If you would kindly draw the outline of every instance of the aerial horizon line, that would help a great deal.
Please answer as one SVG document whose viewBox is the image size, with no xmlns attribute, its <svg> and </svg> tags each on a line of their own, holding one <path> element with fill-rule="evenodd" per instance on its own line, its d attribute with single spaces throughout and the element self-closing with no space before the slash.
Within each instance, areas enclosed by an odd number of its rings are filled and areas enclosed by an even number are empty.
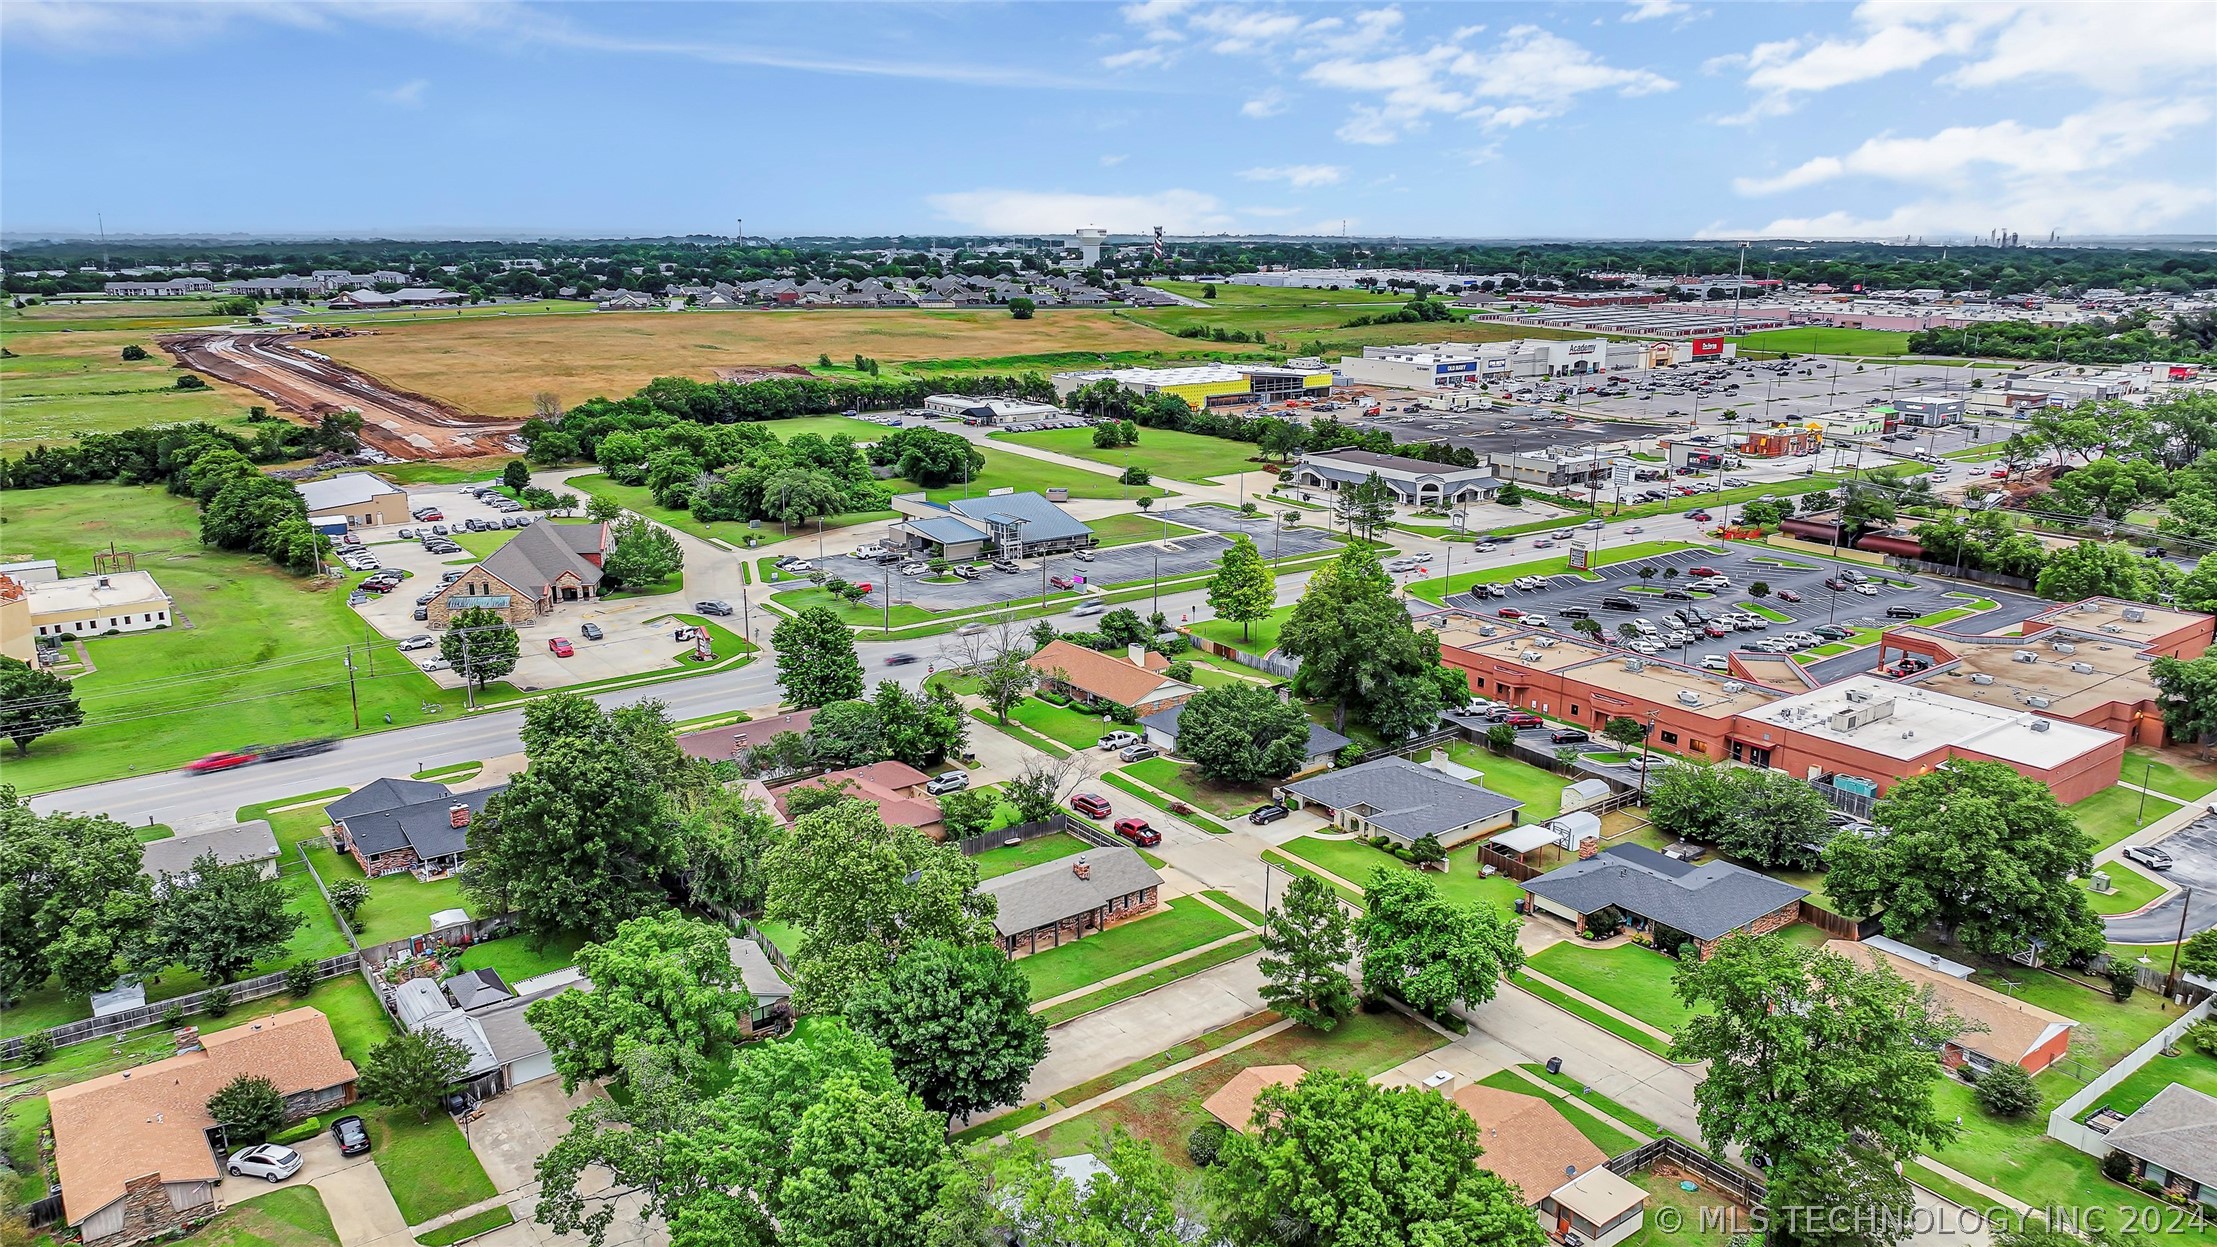
<svg viewBox="0 0 2217 1247">
<path fill-rule="evenodd" d="M 102 232 L 71 229 L 12 229 L 0 231 L 0 248 L 43 244 L 250 243 L 289 243 L 474 242 L 519 244 L 565 242 L 699 242 L 737 246 L 738 236 L 720 233 L 638 233 L 481 228 L 371 233 L 336 231 L 220 231 Z M 1992 244 L 1990 237 L 1977 235 L 1921 236 L 1888 235 L 1822 236 L 1743 234 L 1696 236 L 1599 234 L 1594 235 L 1361 233 L 1331 234 L 1255 231 L 1164 234 L 1166 240 L 1216 243 L 1250 241 L 1339 243 L 1516 244 L 1568 245 L 1622 243 L 1710 247 L 1749 244 L 1964 246 Z M 1076 230 L 984 233 L 934 230 L 828 233 L 748 233 L 746 242 L 853 242 L 911 238 L 965 239 L 989 242 L 1057 239 Z M 2026 240 L 2017 249 L 2093 244 L 2183 246 L 2217 246 L 2217 234 L 2058 234 L 2053 242 Z M 1153 240 L 1151 232 L 1110 230 L 1106 238 L 1135 244 Z"/>
</svg>

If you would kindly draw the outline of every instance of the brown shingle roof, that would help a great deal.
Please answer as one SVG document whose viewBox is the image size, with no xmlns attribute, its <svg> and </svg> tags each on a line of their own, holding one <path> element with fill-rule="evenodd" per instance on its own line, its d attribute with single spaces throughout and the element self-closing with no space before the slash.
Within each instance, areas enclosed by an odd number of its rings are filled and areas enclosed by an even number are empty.
<svg viewBox="0 0 2217 1247">
<path fill-rule="evenodd" d="M 340 1052 L 327 1017 L 313 1007 L 301 1007 L 202 1037 L 203 1049 L 50 1091 L 57 1174 L 61 1181 L 68 1223 L 75 1225 L 121 1196 L 129 1179 L 156 1173 L 166 1182 L 213 1180 L 221 1175 L 204 1133 L 215 1124 L 204 1108 L 207 1100 L 238 1074 L 255 1074 L 270 1078 L 285 1096 L 353 1083 L 358 1071 Z"/>
<path fill-rule="evenodd" d="M 1057 638 L 1028 660 L 1028 665 L 1045 677 L 1059 672 L 1067 684 L 1086 693 L 1125 706 L 1142 705 L 1161 689 L 1189 693 L 1199 690 L 1166 678 L 1159 670 L 1134 664 L 1126 659 L 1089 649 Z M 1150 665 L 1168 666 L 1167 660 L 1149 650 L 1145 657 Z"/>
<path fill-rule="evenodd" d="M 1203 1108 L 1232 1129 L 1245 1131 L 1250 1128 L 1257 1096 L 1272 1085 L 1296 1085 L 1307 1072 L 1300 1065 L 1286 1064 L 1250 1067 L 1242 1070 L 1227 1083 L 1204 1101 Z"/>
<path fill-rule="evenodd" d="M 1474 1084 L 1454 1092 L 1453 1101 L 1477 1122 L 1484 1153 L 1478 1162 L 1521 1190 L 1527 1203 L 1534 1203 L 1571 1179 L 1570 1168 L 1581 1174 L 1604 1164 L 1608 1157 L 1551 1104 L 1535 1096 Z"/>
<path fill-rule="evenodd" d="M 1930 989 L 1938 1003 L 1972 1026 L 1953 1038 L 1956 1046 L 2005 1062 L 2019 1063 L 2056 1028 L 2076 1027 L 2075 1020 L 1856 941 L 1828 940 L 1826 949 L 1871 966 L 1884 964 L 1915 986 Z"/>
</svg>

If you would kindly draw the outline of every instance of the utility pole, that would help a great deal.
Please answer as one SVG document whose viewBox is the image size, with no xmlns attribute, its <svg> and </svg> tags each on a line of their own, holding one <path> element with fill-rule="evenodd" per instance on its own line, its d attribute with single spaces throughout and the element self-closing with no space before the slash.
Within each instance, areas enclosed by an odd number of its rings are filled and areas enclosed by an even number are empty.
<svg viewBox="0 0 2217 1247">
<path fill-rule="evenodd" d="M 1745 260 L 1749 244 L 1744 240 L 1740 245 L 1739 259 L 1734 294 L 1731 332 L 1732 336 L 1739 336 L 1741 329 L 1741 290 L 1744 283 Z"/>
<path fill-rule="evenodd" d="M 2178 985 L 2180 951 L 2186 936 L 2187 915 L 2191 905 L 2193 891 L 2192 887 L 2187 887 L 2182 891 L 2180 922 L 2178 934 L 2174 942 L 2173 957 L 2167 975 L 2165 993 L 2167 997 L 2175 995 Z"/>
<path fill-rule="evenodd" d="M 353 647 L 348 645 L 345 661 L 348 677 L 350 700 L 352 707 L 354 729 L 358 731 L 361 725 L 360 720 L 358 694 L 355 678 L 355 670 L 352 654 Z"/>
<path fill-rule="evenodd" d="M 466 710 L 475 710 L 472 674 L 472 665 L 469 652 L 470 629 L 459 629 L 463 661 L 461 668 L 464 680 Z"/>
</svg>

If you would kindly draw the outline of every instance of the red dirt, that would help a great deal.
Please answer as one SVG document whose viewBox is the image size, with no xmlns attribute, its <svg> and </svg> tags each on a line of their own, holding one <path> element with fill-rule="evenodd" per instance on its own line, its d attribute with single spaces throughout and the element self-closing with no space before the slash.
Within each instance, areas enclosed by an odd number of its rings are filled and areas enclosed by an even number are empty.
<svg viewBox="0 0 2217 1247">
<path fill-rule="evenodd" d="M 156 341 L 186 366 L 241 386 L 270 399 L 281 410 L 306 419 L 347 408 L 360 412 L 364 420 L 363 441 L 397 458 L 414 460 L 482 456 L 503 452 L 502 438 L 518 429 L 521 421 L 478 416 L 426 395 L 395 389 L 311 350 L 293 345 L 302 334 L 219 331 L 167 335 Z"/>
</svg>

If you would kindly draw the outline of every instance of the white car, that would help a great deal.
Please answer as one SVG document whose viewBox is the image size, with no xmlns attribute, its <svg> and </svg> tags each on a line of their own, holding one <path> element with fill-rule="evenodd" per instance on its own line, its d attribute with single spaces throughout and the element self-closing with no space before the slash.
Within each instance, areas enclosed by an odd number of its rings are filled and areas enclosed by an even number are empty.
<svg viewBox="0 0 2217 1247">
<path fill-rule="evenodd" d="M 934 777 L 924 786 L 928 795 L 939 796 L 964 789 L 969 786 L 970 780 L 966 772 L 958 770 L 952 770 Z"/>
<path fill-rule="evenodd" d="M 1096 748 L 1105 751 L 1115 750 L 1138 742 L 1142 738 L 1137 734 L 1127 730 L 1115 730 L 1101 736 L 1097 741 Z"/>
<path fill-rule="evenodd" d="M 1496 543 L 1489 541 L 1483 541 L 1475 544 L 1474 549 L 1479 552 L 1489 552 L 1494 551 L 1497 547 Z"/>
<path fill-rule="evenodd" d="M 908 576 L 916 576 L 926 574 L 929 570 L 929 565 L 919 562 L 905 563 L 899 567 L 899 573 Z"/>
<path fill-rule="evenodd" d="M 1526 614 L 1517 621 L 1526 627 L 1543 630 L 1551 628 L 1551 622 L 1546 616 L 1537 614 Z"/>
<path fill-rule="evenodd" d="M 1625 647 L 1643 655 L 1656 655 L 1660 653 L 1662 647 L 1656 642 L 1642 638 L 1629 641 Z"/>
<path fill-rule="evenodd" d="M 407 652 L 431 648 L 437 643 L 430 634 L 419 634 L 410 637 L 400 643 L 397 648 L 403 652 Z"/>
<path fill-rule="evenodd" d="M 1718 671 L 1729 671 L 1729 662 L 1725 656 L 1716 654 L 1704 655 L 1700 661 L 1701 667 L 1707 670 Z"/>
<path fill-rule="evenodd" d="M 273 1184 L 295 1175 L 302 1166 L 304 1158 L 290 1148 L 274 1144 L 260 1144 L 232 1154 L 227 1160 L 226 1167 L 231 1176 L 262 1177 Z"/>
<path fill-rule="evenodd" d="M 1097 615 L 1105 612 L 1107 608 L 1104 602 L 1097 600 L 1089 600 L 1080 603 L 1069 612 L 1072 616 L 1079 617 Z"/>
<path fill-rule="evenodd" d="M 451 664 L 442 658 L 433 658 L 421 661 L 417 664 L 423 672 L 430 673 L 451 669 Z"/>
<path fill-rule="evenodd" d="M 1874 586 L 1867 583 L 1858 583 L 1851 586 L 1852 590 L 1858 594 L 1869 597 L 1879 596 L 1879 590 Z"/>
</svg>

